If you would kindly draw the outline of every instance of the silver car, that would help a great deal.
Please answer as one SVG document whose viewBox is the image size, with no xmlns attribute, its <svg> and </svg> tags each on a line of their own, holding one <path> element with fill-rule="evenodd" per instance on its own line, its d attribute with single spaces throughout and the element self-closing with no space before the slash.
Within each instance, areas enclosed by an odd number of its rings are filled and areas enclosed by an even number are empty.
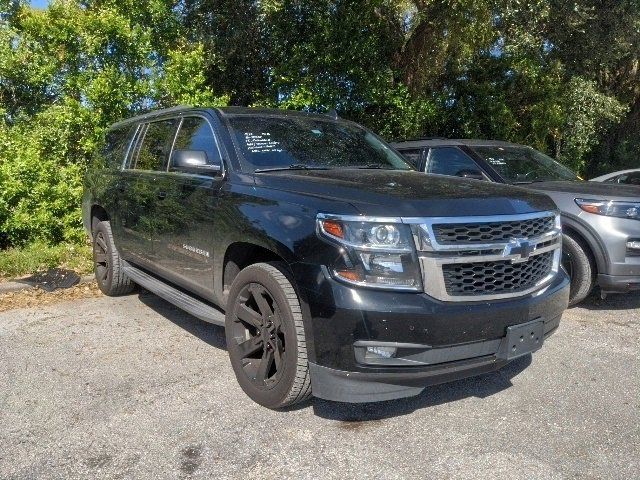
<svg viewBox="0 0 640 480">
<path fill-rule="evenodd" d="M 620 184 L 631 185 L 635 185 L 640 187 L 640 169 L 631 169 L 611 173 L 591 179 L 591 181 L 596 182 L 615 183 Z"/>
<path fill-rule="evenodd" d="M 419 170 L 429 174 L 451 175 L 516 185 L 545 192 L 554 200 L 562 212 L 564 265 L 571 277 L 571 305 L 575 304 L 585 299 L 596 285 L 604 293 L 640 291 L 640 188 L 616 183 L 583 182 L 576 173 L 531 147 L 499 141 L 471 140 L 457 140 L 433 138 L 398 143 L 394 145 Z"/>
</svg>

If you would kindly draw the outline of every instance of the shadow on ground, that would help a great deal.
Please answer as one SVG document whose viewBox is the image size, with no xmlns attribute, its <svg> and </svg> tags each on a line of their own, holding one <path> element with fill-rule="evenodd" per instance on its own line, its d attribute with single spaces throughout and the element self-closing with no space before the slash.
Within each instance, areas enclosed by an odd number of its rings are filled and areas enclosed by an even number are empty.
<svg viewBox="0 0 640 480">
<path fill-rule="evenodd" d="M 583 308 L 594 311 L 605 310 L 627 310 L 640 308 L 640 291 L 632 292 L 624 294 L 610 294 L 603 300 L 600 295 L 600 291 L 595 291 L 586 300 L 571 308 Z"/>
<path fill-rule="evenodd" d="M 532 362 L 531 354 L 514 361 L 499 371 L 446 384 L 428 387 L 424 392 L 417 396 L 405 399 L 373 403 L 355 404 L 332 402 L 315 398 L 310 401 L 285 409 L 285 411 L 293 411 L 311 406 L 315 415 L 323 418 L 340 421 L 340 428 L 356 430 L 366 423 L 409 414 L 416 410 L 435 406 L 471 397 L 485 398 L 500 392 L 512 386 L 511 379 L 527 368 Z M 225 335 L 222 327 L 199 320 L 153 294 L 143 291 L 139 295 L 140 301 L 166 319 L 215 348 L 226 349 Z"/>
<path fill-rule="evenodd" d="M 220 326 L 208 323 L 197 318 L 189 314 L 152 293 L 145 291 L 141 291 L 138 296 L 140 301 L 160 315 L 191 334 L 208 344 L 216 348 L 226 350 L 226 342 L 224 328 Z"/>
</svg>

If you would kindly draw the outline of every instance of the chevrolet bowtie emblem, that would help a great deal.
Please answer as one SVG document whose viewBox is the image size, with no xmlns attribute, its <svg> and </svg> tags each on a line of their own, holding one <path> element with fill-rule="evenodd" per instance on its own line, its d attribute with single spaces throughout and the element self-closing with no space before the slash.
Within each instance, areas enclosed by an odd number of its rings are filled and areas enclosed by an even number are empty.
<svg viewBox="0 0 640 480">
<path fill-rule="evenodd" d="M 512 239 L 509 243 L 505 248 L 503 254 L 504 257 L 511 258 L 514 263 L 520 263 L 525 261 L 529 259 L 531 255 L 536 249 L 534 245 L 526 239 Z"/>
</svg>

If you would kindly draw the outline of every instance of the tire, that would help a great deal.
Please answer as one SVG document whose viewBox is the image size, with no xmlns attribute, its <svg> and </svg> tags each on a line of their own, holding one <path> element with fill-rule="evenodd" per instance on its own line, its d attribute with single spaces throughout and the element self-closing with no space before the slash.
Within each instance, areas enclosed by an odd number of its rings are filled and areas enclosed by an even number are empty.
<svg viewBox="0 0 640 480">
<path fill-rule="evenodd" d="M 281 262 L 253 264 L 239 272 L 230 289 L 225 321 L 225 332 L 229 357 L 238 382 L 245 393 L 258 404 L 273 409 L 283 408 L 306 400 L 311 394 L 310 378 L 302 313 L 299 300 L 286 269 Z"/>
<path fill-rule="evenodd" d="M 587 252 L 587 248 L 581 242 L 567 234 L 563 234 L 563 265 L 571 277 L 569 306 L 573 306 L 584 300 L 590 294 L 594 287 L 595 283 L 595 266 L 591 258 Z"/>
<path fill-rule="evenodd" d="M 122 260 L 117 251 L 114 244 L 113 237 L 109 221 L 100 221 L 95 226 L 93 233 L 93 252 L 94 270 L 97 284 L 101 291 L 108 296 L 119 296 L 128 294 L 134 291 L 135 285 L 125 274 L 122 267 Z"/>
</svg>

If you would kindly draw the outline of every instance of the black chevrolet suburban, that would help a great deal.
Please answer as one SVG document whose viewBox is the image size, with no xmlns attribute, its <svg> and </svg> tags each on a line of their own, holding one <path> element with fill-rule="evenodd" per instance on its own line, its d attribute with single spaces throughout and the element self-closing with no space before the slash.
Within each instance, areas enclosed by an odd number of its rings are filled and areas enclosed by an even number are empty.
<svg viewBox="0 0 640 480">
<path fill-rule="evenodd" d="M 418 173 L 393 149 L 369 131 L 353 123 L 327 116 L 284 111 L 236 108 L 200 109 L 182 107 L 147 114 L 112 125 L 87 174 L 83 202 L 83 221 L 92 238 L 96 278 L 105 295 L 126 295 L 138 284 L 201 319 L 225 327 L 229 357 L 240 386 L 255 401 L 272 409 L 287 406 L 313 396 L 336 401 L 367 402 L 393 399 L 419 394 L 427 386 L 496 370 L 515 358 L 534 352 L 557 327 L 568 304 L 568 278 L 561 266 L 561 228 L 558 210 L 546 195 L 514 187 Z"/>
</svg>

